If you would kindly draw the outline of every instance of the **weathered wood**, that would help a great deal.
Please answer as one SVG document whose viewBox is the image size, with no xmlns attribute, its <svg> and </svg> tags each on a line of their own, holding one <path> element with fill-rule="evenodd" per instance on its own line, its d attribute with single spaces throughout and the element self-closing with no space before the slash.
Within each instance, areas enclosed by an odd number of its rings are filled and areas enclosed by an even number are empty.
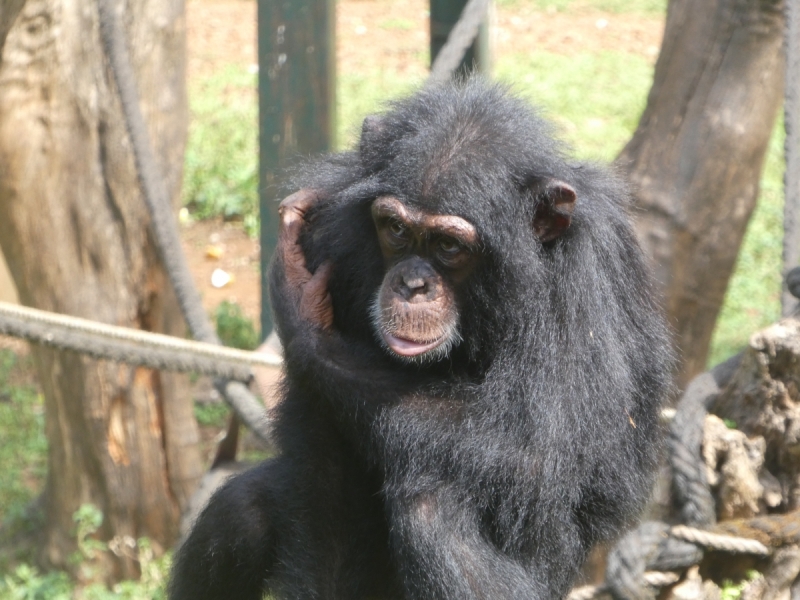
<svg viewBox="0 0 800 600">
<path fill-rule="evenodd" d="M 5 258 L 0 251 L 0 301 L 9 302 L 15 304 L 19 302 L 16 288 L 9 272 Z"/>
<path fill-rule="evenodd" d="M 677 382 L 682 385 L 704 369 L 711 336 L 745 229 L 757 198 L 764 157 L 782 95 L 784 5 L 782 0 L 746 2 L 739 0 L 670 0 L 664 39 L 647 105 L 635 134 L 616 161 L 629 175 L 639 210 L 636 214 L 638 234 L 655 265 L 657 279 L 663 286 L 667 314 L 676 331 L 684 366 Z"/>
<path fill-rule="evenodd" d="M 744 554 L 738 557 L 724 552 L 706 552 L 699 570 L 705 579 L 712 578 L 719 584 L 725 579 L 741 580 L 753 568 L 764 576 L 748 584 L 741 597 L 762 600 L 787 598 L 800 569 L 800 554 L 796 546 L 800 540 L 800 462 L 798 454 L 798 418 L 800 414 L 800 320 L 787 318 L 753 334 L 732 377 L 710 405 L 710 413 L 704 417 L 704 432 L 700 459 L 713 495 L 719 522 L 710 528 L 711 533 L 758 542 L 772 549 L 772 555 L 756 561 Z M 683 596 L 675 594 L 665 596 L 676 599 Z"/>
<path fill-rule="evenodd" d="M 0 0 L 0 50 L 1 52 L 7 35 L 14 23 L 26 0 Z"/>
<path fill-rule="evenodd" d="M 6 39 L 0 63 L 0 242 L 24 305 L 180 336 L 186 332 L 177 305 L 150 238 L 149 225 L 118 100 L 99 40 L 96 6 L 94 0 L 28 0 Z M 93 360 L 44 348 L 33 349 L 45 398 L 46 430 L 49 446 L 45 502 L 47 518 L 43 557 L 47 563 L 65 567 L 74 548 L 72 514 L 82 503 L 95 503 L 106 516 L 100 533 L 107 539 L 117 536 L 147 536 L 165 548 L 176 538 L 180 514 L 201 474 L 197 431 L 185 377 Z M 178 202 L 187 122 L 186 76 L 184 0 L 127 0 L 123 19 L 140 91 L 143 112 L 173 200 Z M 138 566 L 131 559 L 120 559 L 108 576 L 135 576 Z"/>
<path fill-rule="evenodd" d="M 763 514 L 778 508 L 795 511 L 800 509 L 800 456 L 797 451 L 800 428 L 800 320 L 787 318 L 753 335 L 741 363 L 734 376 L 712 406 L 713 413 L 736 424 L 736 428 L 750 439 L 746 442 L 751 446 L 747 454 L 753 462 L 752 472 L 756 474 L 760 489 L 753 504 Z M 748 494 L 740 492 L 738 482 L 742 478 L 723 473 L 723 479 L 728 476 L 739 500 Z M 732 502 L 718 495 L 718 503 L 725 500 L 727 505 L 719 509 L 732 513 Z M 752 516 L 740 511 L 734 516 Z M 755 445 L 763 446 L 760 452 L 754 450 Z M 741 471 L 745 466 L 740 464 L 734 467 Z M 776 499 L 769 496 L 777 493 Z"/>
</svg>

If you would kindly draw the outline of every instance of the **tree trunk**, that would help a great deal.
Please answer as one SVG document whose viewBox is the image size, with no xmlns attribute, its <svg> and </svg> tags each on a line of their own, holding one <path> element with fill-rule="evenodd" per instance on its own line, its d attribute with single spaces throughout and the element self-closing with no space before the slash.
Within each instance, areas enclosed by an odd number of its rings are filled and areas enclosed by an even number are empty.
<svg viewBox="0 0 800 600">
<path fill-rule="evenodd" d="M 657 280 L 664 286 L 665 306 L 683 356 L 683 368 L 677 379 L 680 386 L 704 369 L 712 332 L 748 221 L 756 201 L 764 158 L 782 95 L 784 6 L 782 0 L 669 0 L 664 39 L 647 105 L 635 134 L 617 160 L 628 173 L 639 209 L 637 227 L 641 242 L 654 261 Z"/>
<path fill-rule="evenodd" d="M 27 0 L 6 38 L 0 62 L 0 241 L 23 304 L 115 324 L 182 336 L 186 332 L 177 304 L 152 243 L 149 224 L 116 91 L 100 42 L 95 0 Z M 45 398 L 46 433 L 49 442 L 44 562 L 63 567 L 74 548 L 72 514 L 82 503 L 92 503 L 104 511 L 103 538 L 147 536 L 165 548 L 174 541 L 181 512 L 201 474 L 197 431 L 185 377 L 34 347 L 34 353 Z M 141 96 L 141 105 L 173 200 L 178 202 L 187 125 L 184 0 L 127 0 L 123 21 Z M 134 560 L 118 559 L 108 577 L 136 575 Z"/>
</svg>

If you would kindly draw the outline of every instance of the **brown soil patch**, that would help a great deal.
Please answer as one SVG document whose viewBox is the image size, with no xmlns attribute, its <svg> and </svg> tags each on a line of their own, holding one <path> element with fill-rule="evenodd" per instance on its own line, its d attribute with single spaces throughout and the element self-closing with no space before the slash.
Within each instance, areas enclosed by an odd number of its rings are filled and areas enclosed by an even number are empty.
<svg viewBox="0 0 800 600">
<path fill-rule="evenodd" d="M 258 242 L 249 238 L 238 223 L 227 223 L 220 220 L 196 222 L 182 228 L 183 249 L 207 310 L 211 311 L 223 301 L 235 302 L 241 306 L 244 313 L 258 325 L 260 318 L 260 252 Z M 212 284 L 212 274 L 217 268 L 231 276 L 231 282 L 219 289 Z"/>
<path fill-rule="evenodd" d="M 563 13 L 537 11 L 521 2 L 516 6 L 496 8 L 493 15 L 492 35 L 496 56 L 542 50 L 565 54 L 583 51 L 594 52 L 609 49 L 655 57 L 660 46 L 663 29 L 663 18 L 604 13 L 592 10 Z M 339 71 L 368 73 L 380 69 L 425 77 L 428 52 L 428 0 L 351 0 L 337 2 L 337 58 Z M 190 0 L 187 4 L 187 22 L 189 42 L 189 77 L 203 74 L 230 63 L 248 66 L 256 65 L 256 4 L 251 0 Z"/>
<path fill-rule="evenodd" d="M 513 10 L 498 10 L 494 31 L 496 52 L 498 56 L 542 50 L 567 55 L 583 52 L 593 53 L 608 50 L 643 55 L 654 61 L 660 48 L 664 25 L 663 19 L 622 14 L 610 14 L 593 11 L 582 13 L 545 13 L 534 11 L 528 6 Z"/>
<path fill-rule="evenodd" d="M 256 54 L 256 3 L 252 0 L 188 0 L 186 8 L 188 54 L 188 76 L 190 80 L 195 77 L 207 75 L 227 65 L 234 64 L 248 67 L 257 63 Z"/>
</svg>

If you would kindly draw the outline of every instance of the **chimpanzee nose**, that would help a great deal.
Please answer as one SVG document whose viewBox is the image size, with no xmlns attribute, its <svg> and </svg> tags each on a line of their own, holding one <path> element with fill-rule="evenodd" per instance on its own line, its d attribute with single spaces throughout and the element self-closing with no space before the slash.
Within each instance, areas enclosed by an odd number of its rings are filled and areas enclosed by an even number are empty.
<svg viewBox="0 0 800 600">
<path fill-rule="evenodd" d="M 423 277 L 411 275 L 403 275 L 403 281 L 406 287 L 412 292 L 425 293 L 425 289 L 427 285 L 425 280 Z"/>
<path fill-rule="evenodd" d="M 408 302 L 412 301 L 416 302 L 425 301 L 430 294 L 435 292 L 436 273 L 427 261 L 415 256 L 397 265 L 395 272 L 392 276 L 392 286 L 395 292 Z"/>
</svg>

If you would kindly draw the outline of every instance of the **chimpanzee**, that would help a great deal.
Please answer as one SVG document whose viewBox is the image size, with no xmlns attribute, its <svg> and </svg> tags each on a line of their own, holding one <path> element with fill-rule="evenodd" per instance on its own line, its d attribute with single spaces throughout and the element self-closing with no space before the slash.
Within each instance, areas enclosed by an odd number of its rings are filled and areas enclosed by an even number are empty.
<svg viewBox="0 0 800 600">
<path fill-rule="evenodd" d="M 609 170 L 568 160 L 547 123 L 505 88 L 476 79 L 425 88 L 364 122 L 359 150 L 321 158 L 300 172 L 294 184 L 303 190 L 283 202 L 280 240 L 269 289 L 286 359 L 282 401 L 276 409 L 275 437 L 279 455 L 229 481 L 212 499 L 177 556 L 169 594 L 175 600 L 285 598 L 318 599 L 555 599 L 564 597 L 592 545 L 617 534 L 640 510 L 652 483 L 657 450 L 659 408 L 669 388 L 672 360 L 668 332 L 653 297 L 645 263 L 628 220 L 626 189 Z"/>
</svg>

